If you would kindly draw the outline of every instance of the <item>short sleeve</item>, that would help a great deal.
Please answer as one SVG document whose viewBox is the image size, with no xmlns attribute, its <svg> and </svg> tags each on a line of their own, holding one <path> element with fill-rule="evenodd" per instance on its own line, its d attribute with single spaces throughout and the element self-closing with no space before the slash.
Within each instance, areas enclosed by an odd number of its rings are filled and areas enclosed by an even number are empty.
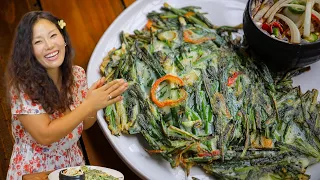
<svg viewBox="0 0 320 180">
<path fill-rule="evenodd" d="M 86 97 L 88 90 L 87 80 L 85 71 L 82 67 L 78 66 L 74 66 L 73 69 L 74 78 L 75 84 L 75 92 L 74 92 L 76 96 L 75 98 L 76 104 L 77 106 L 81 104 L 84 100 Z"/>
<path fill-rule="evenodd" d="M 13 88 L 12 87 L 10 91 L 11 103 L 11 113 L 14 114 L 39 114 L 46 113 L 41 104 L 32 102 L 32 101 L 28 95 L 22 91 L 18 91 L 17 89 Z"/>
</svg>

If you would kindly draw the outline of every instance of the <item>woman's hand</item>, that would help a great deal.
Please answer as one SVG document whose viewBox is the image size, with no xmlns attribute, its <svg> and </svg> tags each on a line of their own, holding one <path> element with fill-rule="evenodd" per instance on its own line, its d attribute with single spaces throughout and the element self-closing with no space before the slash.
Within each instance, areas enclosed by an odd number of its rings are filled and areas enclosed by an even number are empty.
<svg viewBox="0 0 320 180">
<path fill-rule="evenodd" d="M 122 100 L 124 98 L 120 95 L 128 88 L 128 84 L 125 80 L 121 79 L 117 79 L 105 84 L 105 78 L 103 77 L 92 85 L 88 91 L 87 96 L 85 101 L 87 101 L 94 112 L 107 106 Z"/>
</svg>

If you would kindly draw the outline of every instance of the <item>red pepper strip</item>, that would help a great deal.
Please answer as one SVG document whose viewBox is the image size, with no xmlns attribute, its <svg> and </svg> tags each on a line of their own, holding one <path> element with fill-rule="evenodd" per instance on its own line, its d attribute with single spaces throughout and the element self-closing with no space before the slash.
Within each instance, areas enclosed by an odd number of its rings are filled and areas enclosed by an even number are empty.
<svg viewBox="0 0 320 180">
<path fill-rule="evenodd" d="M 184 41 L 190 43 L 195 44 L 199 44 L 209 40 L 213 40 L 216 38 L 214 37 L 203 37 L 196 39 L 192 38 L 193 32 L 190 30 L 185 30 L 183 33 L 183 35 Z"/>
<path fill-rule="evenodd" d="M 210 153 L 212 153 L 212 155 L 217 156 L 215 155 L 220 155 L 220 150 L 214 150 Z"/>
<path fill-rule="evenodd" d="M 276 21 L 272 23 L 271 26 L 271 30 L 272 28 L 272 27 L 276 27 L 279 28 L 279 29 L 282 34 L 283 30 L 282 26 L 278 21 L 277 23 Z"/>
<path fill-rule="evenodd" d="M 228 79 L 227 86 L 231 86 L 235 81 L 239 74 L 242 74 L 239 72 L 234 72 L 234 74 L 230 77 Z"/>
<path fill-rule="evenodd" d="M 270 34 L 272 34 L 272 27 L 266 23 L 263 23 L 261 28 L 266 31 Z"/>
<path fill-rule="evenodd" d="M 145 26 L 147 29 L 150 29 L 152 26 L 153 23 L 149 18 Z"/>
<path fill-rule="evenodd" d="M 318 19 L 318 17 L 313 14 L 311 16 L 312 20 L 313 18 L 316 22 L 317 20 L 317 23 L 320 23 L 320 19 Z"/>
<path fill-rule="evenodd" d="M 150 154 L 159 154 L 165 151 L 161 150 L 150 150 L 144 149 Z"/>
<path fill-rule="evenodd" d="M 156 93 L 157 89 L 161 82 L 168 80 L 177 84 L 180 86 L 184 86 L 184 84 L 183 80 L 176 76 L 170 75 L 169 74 L 162 77 L 157 80 L 156 81 L 153 85 L 151 89 L 151 99 L 157 106 L 161 108 L 167 106 L 173 106 L 178 104 L 184 100 L 185 100 L 187 96 L 187 92 L 185 90 L 181 89 L 181 90 L 184 94 L 181 98 L 174 100 L 169 99 L 164 101 L 159 101 L 156 97 Z"/>
<path fill-rule="evenodd" d="M 193 12 L 188 12 L 184 15 L 188 18 L 190 18 L 190 17 L 195 15 L 195 13 Z"/>
<path fill-rule="evenodd" d="M 214 150 L 210 153 L 211 152 L 204 152 L 198 153 L 198 156 L 201 157 L 208 157 L 220 155 L 220 150 Z"/>
<path fill-rule="evenodd" d="M 198 153 L 198 156 L 201 157 L 211 157 L 213 155 L 207 152 L 202 152 L 204 153 Z"/>
</svg>

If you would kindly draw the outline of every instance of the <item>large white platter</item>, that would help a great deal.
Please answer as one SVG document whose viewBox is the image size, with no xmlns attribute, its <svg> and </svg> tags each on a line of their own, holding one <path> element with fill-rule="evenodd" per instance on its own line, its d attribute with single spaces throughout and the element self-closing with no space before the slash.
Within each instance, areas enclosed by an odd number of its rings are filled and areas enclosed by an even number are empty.
<svg viewBox="0 0 320 180">
<path fill-rule="evenodd" d="M 99 65 L 101 64 L 102 60 L 113 47 L 117 48 L 120 47 L 119 34 L 122 31 L 132 33 L 134 29 L 139 29 L 143 28 L 147 21 L 146 16 L 147 13 L 153 10 L 159 11 L 160 7 L 166 2 L 175 7 L 180 7 L 193 5 L 197 6 L 201 6 L 203 11 L 209 13 L 208 17 L 214 25 L 237 25 L 242 23 L 243 11 L 244 11 L 247 0 L 138 0 L 122 13 L 105 32 L 99 41 L 90 59 L 87 70 L 88 83 L 89 87 L 97 80 L 101 77 L 99 70 Z M 147 147 L 142 137 L 121 135 L 123 136 L 118 137 L 111 135 L 104 118 L 102 109 L 98 113 L 98 121 L 101 128 L 107 139 L 114 149 L 126 164 L 138 175 L 143 179 L 160 180 L 178 180 L 191 179 L 191 177 L 196 177 L 203 180 L 211 179 L 213 178 L 206 174 L 199 168 L 192 168 L 190 176 L 186 177 L 185 172 L 180 168 L 172 169 L 168 162 L 156 156 L 151 156 L 145 152 L 144 148 Z M 300 84 L 303 91 L 314 88 L 320 89 L 320 62 L 312 65 L 312 70 L 294 79 L 296 85 Z M 312 175 L 312 180 L 320 179 L 320 171 L 316 171 L 320 168 L 320 164 L 310 167 L 307 172 Z"/>
</svg>

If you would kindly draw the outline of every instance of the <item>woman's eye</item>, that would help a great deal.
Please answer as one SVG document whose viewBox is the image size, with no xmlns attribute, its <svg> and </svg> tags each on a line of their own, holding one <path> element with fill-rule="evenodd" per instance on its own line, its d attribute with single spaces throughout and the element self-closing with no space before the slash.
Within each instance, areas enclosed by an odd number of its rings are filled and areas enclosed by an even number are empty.
<svg viewBox="0 0 320 180">
<path fill-rule="evenodd" d="M 37 41 L 33 44 L 37 44 L 41 43 L 41 41 Z"/>
<path fill-rule="evenodd" d="M 52 38 L 56 36 L 58 34 L 52 34 L 51 37 Z"/>
</svg>

